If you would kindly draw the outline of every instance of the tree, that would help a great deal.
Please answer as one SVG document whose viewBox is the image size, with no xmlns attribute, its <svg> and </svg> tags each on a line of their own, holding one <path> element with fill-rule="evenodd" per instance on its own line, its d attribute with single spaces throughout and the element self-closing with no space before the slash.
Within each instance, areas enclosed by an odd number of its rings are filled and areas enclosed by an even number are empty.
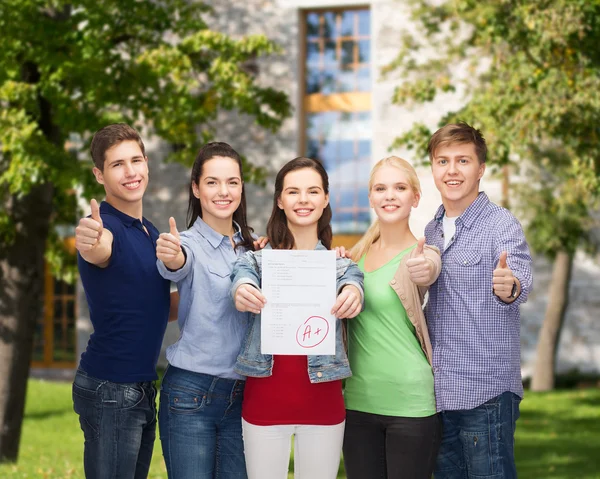
<svg viewBox="0 0 600 479">
<path fill-rule="evenodd" d="M 600 78 L 600 0 L 449 0 L 432 3 L 427 0 L 411 0 L 413 20 L 421 27 L 415 29 L 421 36 L 405 34 L 400 54 L 384 70 L 385 75 L 400 74 L 401 81 L 395 90 L 393 101 L 404 106 L 430 102 L 445 92 L 464 92 L 464 105 L 441 116 L 439 125 L 462 119 L 483 129 L 489 146 L 491 164 L 499 169 L 515 171 L 520 179 L 515 186 L 530 246 L 554 262 L 548 306 L 539 338 L 532 390 L 547 390 L 553 388 L 557 346 L 567 306 L 570 276 L 575 251 L 583 245 L 591 254 L 596 250 L 590 235 L 593 224 L 593 215 L 600 205 Z M 431 132 L 426 125 L 418 123 L 395 141 L 395 146 L 402 145 L 417 149 L 423 155 Z M 427 59 L 425 50 L 433 53 Z"/>
<path fill-rule="evenodd" d="M 192 162 L 199 145 L 212 137 L 211 123 L 221 110 L 237 110 L 267 129 L 275 130 L 292 111 L 287 97 L 274 89 L 261 87 L 252 74 L 252 63 L 259 57 L 277 52 L 279 48 L 263 36 L 251 36 L 237 40 L 210 30 L 203 19 L 210 9 L 201 3 L 184 0 L 158 0 L 150 2 L 131 0 L 3 0 L 0 4 L 0 420 L 0 460 L 13 461 L 17 458 L 26 387 L 32 348 L 34 325 L 42 310 L 44 256 L 59 265 L 65 256 L 55 233 L 54 224 L 73 223 L 74 191 L 79 188 L 87 199 L 100 192 L 91 175 L 90 161 L 80 162 L 76 154 L 87 149 L 92 133 L 109 123 L 124 122 L 139 126 L 144 134 L 155 134 L 173 145 L 170 161 Z"/>
</svg>

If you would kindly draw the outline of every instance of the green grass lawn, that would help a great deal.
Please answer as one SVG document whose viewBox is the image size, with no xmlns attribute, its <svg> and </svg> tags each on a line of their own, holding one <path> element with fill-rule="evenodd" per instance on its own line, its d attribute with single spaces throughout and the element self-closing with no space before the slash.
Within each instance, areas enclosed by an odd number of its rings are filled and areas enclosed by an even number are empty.
<svg viewBox="0 0 600 479">
<path fill-rule="evenodd" d="M 568 390 L 542 394 L 528 393 L 522 405 L 522 415 L 518 422 L 516 445 L 517 466 L 520 478 L 545 479 L 600 479 L 600 389 Z M 71 404 L 70 384 L 30 380 L 29 385 L 19 461 L 13 465 L 0 465 L 0 478 L 46 478 L 50 479 L 83 478 L 82 461 L 83 436 Z M 161 452 L 160 443 L 157 439 L 150 478 L 167 478 Z M 339 477 L 345 477 L 341 467 Z"/>
</svg>

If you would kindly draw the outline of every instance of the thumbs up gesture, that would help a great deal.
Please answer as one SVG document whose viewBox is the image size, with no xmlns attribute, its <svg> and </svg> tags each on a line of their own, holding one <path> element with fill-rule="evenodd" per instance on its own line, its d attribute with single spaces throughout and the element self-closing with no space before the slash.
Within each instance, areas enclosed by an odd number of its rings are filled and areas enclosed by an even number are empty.
<svg viewBox="0 0 600 479">
<path fill-rule="evenodd" d="M 511 297 L 515 283 L 519 289 L 518 283 L 507 263 L 507 252 L 503 251 L 500 256 L 499 261 L 493 272 L 493 293 L 505 302 L 512 302 L 516 297 Z"/>
<path fill-rule="evenodd" d="M 88 217 L 80 219 L 79 224 L 76 228 L 75 233 L 75 246 L 80 253 L 84 253 L 93 250 L 100 242 L 103 231 L 103 223 L 101 218 L 98 204 L 96 200 L 92 199 L 90 203 L 91 209 L 91 217 Z"/>
<path fill-rule="evenodd" d="M 424 253 L 425 238 L 423 237 L 418 240 L 417 246 L 406 263 L 411 281 L 416 284 L 422 285 L 429 284 L 431 281 L 433 273 L 433 263 L 427 259 Z"/>
<path fill-rule="evenodd" d="M 175 219 L 171 216 L 169 219 L 169 225 L 170 229 L 169 233 L 161 233 L 157 241 L 156 254 L 158 259 L 162 261 L 169 270 L 179 270 L 185 263 L 185 257 L 182 251 L 179 233 L 177 229 Z"/>
</svg>

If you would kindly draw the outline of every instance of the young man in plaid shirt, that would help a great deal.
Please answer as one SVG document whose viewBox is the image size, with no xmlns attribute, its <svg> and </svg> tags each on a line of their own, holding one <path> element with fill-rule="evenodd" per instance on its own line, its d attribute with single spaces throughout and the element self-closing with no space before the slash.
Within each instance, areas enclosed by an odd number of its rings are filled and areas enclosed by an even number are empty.
<svg viewBox="0 0 600 479">
<path fill-rule="evenodd" d="M 514 457 L 514 433 L 523 391 L 520 368 L 520 326 L 519 305 L 525 302 L 532 286 L 531 258 L 521 225 L 509 211 L 491 202 L 485 193 L 479 191 L 479 182 L 485 171 L 487 148 L 481 132 L 464 123 L 446 125 L 431 137 L 428 148 L 434 180 L 442 198 L 442 204 L 425 230 L 427 244 L 437 246 L 442 252 L 442 271 L 437 281 L 430 288 L 426 313 L 432 344 L 436 402 L 443 421 L 443 438 L 435 472 L 436 479 L 453 478 L 503 479 L 516 477 Z"/>
</svg>

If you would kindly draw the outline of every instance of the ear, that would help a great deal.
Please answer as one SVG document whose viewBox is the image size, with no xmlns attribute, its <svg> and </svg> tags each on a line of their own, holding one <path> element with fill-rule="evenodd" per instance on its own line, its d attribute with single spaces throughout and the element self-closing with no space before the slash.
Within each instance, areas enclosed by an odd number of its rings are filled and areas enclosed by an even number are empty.
<svg viewBox="0 0 600 479">
<path fill-rule="evenodd" d="M 281 201 L 280 196 L 277 199 L 277 204 L 278 208 L 283 210 L 283 206 Z"/>
<path fill-rule="evenodd" d="M 479 180 L 483 177 L 486 167 L 486 165 L 487 164 L 483 163 L 479 165 L 478 180 Z"/>
<path fill-rule="evenodd" d="M 104 184 L 103 174 L 101 170 L 99 168 L 95 167 L 92 170 L 97 182 L 100 184 Z"/>
<path fill-rule="evenodd" d="M 192 188 L 194 196 L 198 199 L 199 199 L 200 195 L 199 188 L 198 184 L 194 182 L 192 182 Z"/>
<path fill-rule="evenodd" d="M 325 202 L 326 200 L 325 206 L 326 208 L 329 204 L 329 194 L 326 194 L 325 197 Z"/>
<path fill-rule="evenodd" d="M 421 196 L 419 193 L 415 193 L 414 196 L 415 198 L 412 205 L 413 208 L 417 208 L 418 207 Z"/>
</svg>

